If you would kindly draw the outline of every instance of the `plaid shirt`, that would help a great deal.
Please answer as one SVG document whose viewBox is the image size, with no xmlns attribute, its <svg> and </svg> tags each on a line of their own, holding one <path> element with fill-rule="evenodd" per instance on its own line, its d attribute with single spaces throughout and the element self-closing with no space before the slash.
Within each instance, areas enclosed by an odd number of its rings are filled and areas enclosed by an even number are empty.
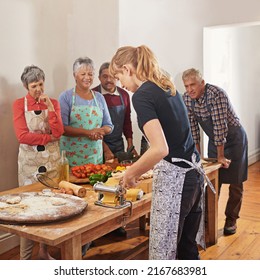
<svg viewBox="0 0 260 280">
<path fill-rule="evenodd" d="M 192 104 L 192 100 L 189 96 L 187 92 L 184 94 L 183 98 L 188 110 L 188 114 L 191 126 L 192 133 L 195 143 L 200 143 L 200 132 L 198 122 L 196 119 L 195 115 L 203 120 L 203 121 L 210 117 L 212 118 L 213 126 L 214 140 L 213 138 L 215 146 L 223 145 L 226 141 L 228 130 L 228 126 L 241 126 L 239 119 L 236 114 L 225 91 L 217 86 L 206 84 L 205 91 L 203 95 L 198 99 L 194 99 L 195 103 L 194 108 L 195 116 L 193 113 Z M 205 92 L 207 95 L 207 105 L 205 98 Z M 211 112 L 209 112 L 208 108 L 211 108 Z"/>
</svg>

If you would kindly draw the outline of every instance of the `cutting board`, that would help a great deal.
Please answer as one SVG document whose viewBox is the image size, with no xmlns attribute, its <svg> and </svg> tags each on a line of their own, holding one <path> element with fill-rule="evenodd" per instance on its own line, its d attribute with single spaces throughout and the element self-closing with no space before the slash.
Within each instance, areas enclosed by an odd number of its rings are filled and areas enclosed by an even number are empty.
<svg viewBox="0 0 260 280">
<path fill-rule="evenodd" d="M 0 196 L 0 222 L 12 224 L 23 224 L 46 223 L 67 219 L 77 215 L 84 211 L 87 206 L 87 202 L 83 199 L 72 195 L 54 193 L 50 192 L 46 193 L 42 192 L 24 192 L 16 194 L 12 194 Z M 15 200 L 17 200 L 16 203 L 12 204 Z"/>
<path fill-rule="evenodd" d="M 89 178 L 78 178 L 71 173 L 69 175 L 69 182 L 77 184 L 78 182 L 78 184 L 89 183 Z"/>
</svg>

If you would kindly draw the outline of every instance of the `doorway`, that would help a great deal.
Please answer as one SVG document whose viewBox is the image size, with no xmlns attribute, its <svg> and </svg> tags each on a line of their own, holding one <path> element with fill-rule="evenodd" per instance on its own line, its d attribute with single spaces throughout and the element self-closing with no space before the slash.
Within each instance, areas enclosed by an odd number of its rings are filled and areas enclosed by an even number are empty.
<svg viewBox="0 0 260 280">
<path fill-rule="evenodd" d="M 250 23 L 238 24 L 222 26 L 205 27 L 203 31 L 203 72 L 206 83 L 210 83 L 219 86 L 225 90 L 239 118 L 247 133 L 249 141 L 249 161 L 255 157 L 259 157 L 260 151 L 260 60 L 260 22 L 254 22 Z M 203 135 L 203 156 L 207 157 L 207 136 Z"/>
</svg>

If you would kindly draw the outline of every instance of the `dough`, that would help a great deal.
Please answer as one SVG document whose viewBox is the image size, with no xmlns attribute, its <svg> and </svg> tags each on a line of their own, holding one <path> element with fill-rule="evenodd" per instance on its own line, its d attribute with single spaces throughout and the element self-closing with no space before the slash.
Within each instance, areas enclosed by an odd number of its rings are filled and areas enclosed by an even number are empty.
<svg viewBox="0 0 260 280">
<path fill-rule="evenodd" d="M 42 192 L 37 193 L 42 196 L 51 197 L 55 196 L 55 194 L 49 189 L 43 189 Z"/>
<path fill-rule="evenodd" d="M 19 196 L 13 196 L 15 197 L 8 198 L 6 201 L 6 203 L 11 204 L 19 204 L 21 201 L 21 197 Z"/>
<path fill-rule="evenodd" d="M 51 200 L 52 205 L 57 206 L 63 205 L 66 204 L 66 200 L 62 198 L 52 197 Z"/>
</svg>

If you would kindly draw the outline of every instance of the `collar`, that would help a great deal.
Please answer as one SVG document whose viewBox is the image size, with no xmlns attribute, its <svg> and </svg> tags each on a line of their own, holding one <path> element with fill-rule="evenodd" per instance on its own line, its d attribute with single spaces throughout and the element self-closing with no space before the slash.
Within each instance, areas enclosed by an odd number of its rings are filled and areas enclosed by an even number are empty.
<svg viewBox="0 0 260 280">
<path fill-rule="evenodd" d="M 28 92 L 26 96 L 26 97 L 28 104 L 33 105 L 38 104 L 40 103 L 36 101 L 35 98 L 33 98 Z"/>
<path fill-rule="evenodd" d="M 108 94 L 111 95 L 120 96 L 119 92 L 118 91 L 117 86 L 116 89 L 114 92 L 114 93 L 107 92 L 100 84 L 101 89 L 101 93 L 104 95 Z"/>
<path fill-rule="evenodd" d="M 200 103 L 198 104 L 203 104 L 205 101 L 205 95 L 203 92 L 203 95 L 197 99 L 196 98 L 196 102 Z"/>
</svg>

